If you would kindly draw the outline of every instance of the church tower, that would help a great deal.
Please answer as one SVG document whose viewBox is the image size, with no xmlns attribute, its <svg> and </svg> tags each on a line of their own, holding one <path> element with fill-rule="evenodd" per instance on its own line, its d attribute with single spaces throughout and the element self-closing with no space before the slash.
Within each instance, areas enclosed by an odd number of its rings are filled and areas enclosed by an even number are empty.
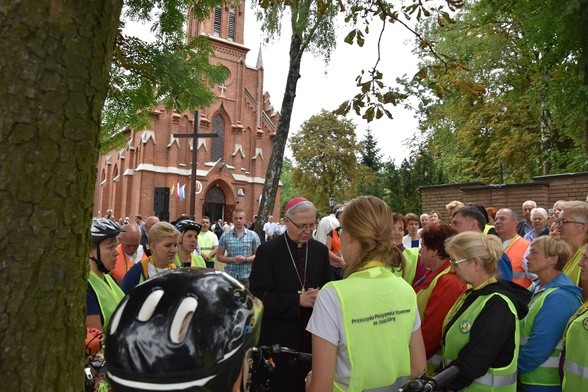
<svg viewBox="0 0 588 392">
<path fill-rule="evenodd" d="M 177 113 L 167 112 L 162 105 L 152 110 L 153 124 L 149 129 L 128 130 L 128 143 L 124 149 L 100 156 L 95 196 L 95 216 L 112 208 L 116 217 L 159 215 L 159 210 L 168 208 L 170 221 L 190 211 L 190 192 L 195 192 L 195 216 L 197 220 L 206 215 L 213 220 L 231 220 L 232 212 L 235 208 L 244 209 L 248 222 L 256 214 L 279 117 L 269 100 L 269 94 L 263 90 L 263 64 L 260 51 L 255 67 L 247 66 L 245 60 L 249 49 L 244 45 L 245 3 L 236 6 L 228 3 L 217 8 L 207 20 L 199 21 L 189 15 L 187 27 L 188 37 L 206 35 L 215 49 L 210 59 L 212 64 L 221 64 L 226 68 L 228 76 L 225 82 L 214 87 L 217 99 L 209 108 L 196 108 L 199 113 L 199 133 L 213 133 L 219 136 L 212 138 L 199 138 L 194 146 L 191 138 L 176 138 L 173 134 L 191 134 L 194 128 L 194 112 Z M 194 190 L 190 189 L 192 148 L 197 148 L 196 185 Z M 165 187 L 170 189 L 169 199 L 165 200 Z M 280 216 L 277 208 L 273 215 Z M 160 193 L 156 199 L 156 188 Z"/>
</svg>

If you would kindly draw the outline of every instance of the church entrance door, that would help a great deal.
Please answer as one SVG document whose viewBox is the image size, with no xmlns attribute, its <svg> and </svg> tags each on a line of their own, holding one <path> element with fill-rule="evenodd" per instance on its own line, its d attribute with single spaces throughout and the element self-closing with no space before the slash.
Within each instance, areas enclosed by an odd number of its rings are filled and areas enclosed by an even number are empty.
<svg viewBox="0 0 588 392">
<path fill-rule="evenodd" d="M 219 219 L 225 221 L 225 205 L 226 201 L 224 193 L 219 186 L 215 186 L 207 192 L 205 198 L 205 202 L 204 207 L 203 216 L 208 216 L 211 222 L 215 222 Z"/>
</svg>

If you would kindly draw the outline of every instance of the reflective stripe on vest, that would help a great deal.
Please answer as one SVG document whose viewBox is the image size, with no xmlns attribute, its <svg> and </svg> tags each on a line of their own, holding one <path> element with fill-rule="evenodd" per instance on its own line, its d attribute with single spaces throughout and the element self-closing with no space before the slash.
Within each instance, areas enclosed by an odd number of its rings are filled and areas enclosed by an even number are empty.
<svg viewBox="0 0 588 392">
<path fill-rule="evenodd" d="M 408 376 L 404 376 L 399 378 L 392 384 L 388 386 L 384 387 L 363 390 L 362 392 L 396 392 L 407 383 L 412 379 Z"/>
<path fill-rule="evenodd" d="M 443 348 L 443 363 L 446 367 L 450 362 L 454 360 L 465 345 L 469 343 L 470 333 L 472 327 L 477 317 L 483 309 L 487 301 L 494 296 L 499 296 L 505 301 L 515 318 L 515 346 L 511 363 L 504 367 L 500 368 L 489 368 L 486 374 L 476 379 L 469 385 L 461 390 L 470 392 L 516 392 L 517 369 L 520 329 L 519 325 L 518 314 L 510 299 L 502 294 L 497 292 L 481 296 L 475 299 L 461 315 L 456 320 L 453 324 L 447 328 Z"/>
<path fill-rule="evenodd" d="M 550 386 L 557 386 L 561 385 L 559 370 L 559 360 L 563 346 L 563 342 L 561 339 L 550 352 L 546 360 L 535 369 L 524 373 L 520 373 L 519 380 L 521 383 L 529 385 Z M 526 346 L 529 338 L 532 334 L 536 318 L 540 313 L 545 301 L 552 292 L 559 289 L 558 287 L 551 287 L 553 288 L 543 289 L 535 293 L 528 306 L 529 310 L 527 315 L 521 322 L 521 339 L 520 343 L 522 347 Z"/>
<path fill-rule="evenodd" d="M 562 387 L 562 392 L 575 392 L 588 390 L 588 355 L 585 354 L 588 352 L 588 343 L 587 339 L 588 329 L 588 304 L 586 301 L 575 315 L 569 321 L 565 335 L 565 350 L 566 354 L 563 368 L 564 372 Z"/>
<path fill-rule="evenodd" d="M 568 360 L 565 360 L 564 365 L 564 370 L 576 376 L 586 379 L 588 379 L 588 367 L 584 366 L 581 365 Z"/>
</svg>

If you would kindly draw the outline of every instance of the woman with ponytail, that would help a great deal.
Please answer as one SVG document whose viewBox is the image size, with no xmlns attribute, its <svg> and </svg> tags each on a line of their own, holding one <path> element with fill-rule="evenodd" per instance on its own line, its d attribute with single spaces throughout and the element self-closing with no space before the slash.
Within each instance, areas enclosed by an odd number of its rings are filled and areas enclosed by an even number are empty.
<svg viewBox="0 0 588 392">
<path fill-rule="evenodd" d="M 483 392 L 516 392 L 517 384 L 517 364 L 520 342 L 519 322 L 527 313 L 527 307 L 531 294 L 520 286 L 509 281 L 496 279 L 497 264 L 502 254 L 502 245 L 498 237 L 475 232 L 465 231 L 446 240 L 445 248 L 450 257 L 451 271 L 456 273 L 459 278 L 471 288 L 463 293 L 457 300 L 445 318 L 442 331 L 443 343 L 442 361 L 444 367 L 455 366 L 461 371 L 454 380 L 447 384 L 446 388 L 451 390 Z"/>
<path fill-rule="evenodd" d="M 393 220 L 392 211 L 381 199 L 370 196 L 363 196 L 353 200 L 346 205 L 340 219 L 341 227 L 341 252 L 348 265 L 344 280 L 331 282 L 323 287 L 319 293 L 307 329 L 312 335 L 313 372 L 307 379 L 307 391 L 360 391 L 382 388 L 396 390 L 412 377 L 420 376 L 426 368 L 426 359 L 415 295 L 410 285 L 395 273 L 402 267 L 402 256 L 392 241 Z"/>
</svg>

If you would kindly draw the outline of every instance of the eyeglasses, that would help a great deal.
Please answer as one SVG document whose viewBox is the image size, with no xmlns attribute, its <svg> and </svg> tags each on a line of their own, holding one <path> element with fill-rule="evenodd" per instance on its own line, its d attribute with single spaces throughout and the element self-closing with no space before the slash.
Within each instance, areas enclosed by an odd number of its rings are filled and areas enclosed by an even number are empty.
<svg viewBox="0 0 588 392">
<path fill-rule="evenodd" d="M 315 229 L 316 227 L 316 223 L 300 225 L 294 222 L 291 218 L 286 218 L 298 229 L 304 231 L 310 230 L 311 231 Z"/>
<path fill-rule="evenodd" d="M 450 260 L 450 264 L 455 267 L 459 264 L 463 262 L 469 260 L 467 259 L 459 259 L 461 260 L 453 261 L 455 260 Z"/>
<path fill-rule="evenodd" d="M 562 226 L 568 223 L 572 223 L 586 225 L 586 223 L 582 222 L 569 220 L 561 218 L 559 218 L 555 220 L 555 222 L 558 226 Z"/>
</svg>

